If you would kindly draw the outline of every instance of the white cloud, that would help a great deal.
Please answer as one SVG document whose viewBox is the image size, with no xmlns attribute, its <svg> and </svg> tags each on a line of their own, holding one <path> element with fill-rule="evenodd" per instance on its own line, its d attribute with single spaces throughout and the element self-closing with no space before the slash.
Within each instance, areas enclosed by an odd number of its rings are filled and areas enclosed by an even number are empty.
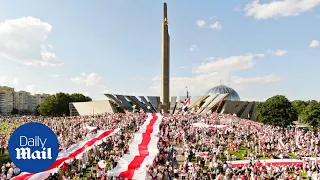
<svg viewBox="0 0 320 180">
<path fill-rule="evenodd" d="M 56 78 L 60 76 L 61 75 L 57 74 L 52 74 L 48 76 L 51 76 L 49 77 Z"/>
<path fill-rule="evenodd" d="M 273 75 L 250 77 L 246 78 L 242 77 L 232 76 L 231 74 L 227 74 L 215 72 L 211 72 L 213 73 L 197 74 L 191 77 L 172 77 L 170 80 L 170 87 L 171 85 L 170 93 L 172 96 L 177 95 L 181 95 L 183 92 L 185 87 L 188 86 L 189 93 L 191 91 L 191 96 L 195 96 L 202 95 L 209 89 L 215 86 L 220 84 L 220 80 L 228 86 L 238 90 L 249 87 L 246 85 L 260 84 L 260 85 L 276 83 L 282 81 L 283 78 Z M 161 79 L 157 75 L 153 80 L 153 85 L 149 88 L 155 92 L 155 93 L 160 94 L 161 84 L 160 85 Z"/>
<path fill-rule="evenodd" d="M 208 73 L 216 71 L 227 71 L 244 70 L 252 68 L 255 64 L 254 58 L 258 56 L 251 54 L 246 54 L 248 55 L 234 56 L 233 56 L 225 58 L 206 58 L 206 60 L 211 60 L 211 62 L 204 63 L 197 66 L 193 68 L 193 72 L 196 73 Z"/>
<path fill-rule="evenodd" d="M 253 98 L 247 97 L 249 98 L 242 98 L 241 101 L 249 101 L 247 102 L 259 101 L 259 99 L 257 98 Z"/>
<path fill-rule="evenodd" d="M 181 95 L 187 85 L 192 97 L 192 95 L 203 95 L 206 91 L 214 86 L 219 85 L 221 79 L 224 85 L 225 84 L 238 90 L 245 89 L 244 91 L 248 91 L 248 85 L 259 84 L 261 85 L 275 83 L 283 80 L 283 78 L 273 75 L 260 76 L 252 77 L 243 77 L 233 76 L 232 73 L 233 71 L 242 70 L 246 70 L 252 68 L 255 64 L 256 58 L 264 57 L 264 54 L 252 54 L 250 53 L 246 55 L 226 57 L 227 58 L 216 58 L 210 57 L 205 59 L 205 63 L 198 65 L 193 68 L 193 75 L 188 77 L 171 77 L 170 82 L 171 87 L 170 92 L 171 95 Z M 160 94 L 161 84 L 161 76 L 159 75 L 152 78 L 153 83 L 150 89 L 157 94 Z"/>
<path fill-rule="evenodd" d="M 222 28 L 222 26 L 220 22 L 216 21 L 214 24 L 210 25 L 210 28 L 217 30 L 221 30 Z"/>
<path fill-rule="evenodd" d="M 9 78 L 5 76 L 1 77 L 0 78 L 0 87 L 1 85 L 4 86 L 10 86 L 14 85 L 15 86 L 20 85 L 21 78 L 17 77 L 9 77 Z"/>
<path fill-rule="evenodd" d="M 25 87 L 25 91 L 28 92 L 30 92 L 32 94 L 36 94 L 40 93 L 36 85 L 32 84 L 33 85 L 28 85 Z"/>
<path fill-rule="evenodd" d="M 50 49 L 54 49 L 54 47 L 50 44 L 48 44 L 48 46 Z"/>
<path fill-rule="evenodd" d="M 244 12 L 245 10 L 247 16 L 251 16 L 259 20 L 274 18 L 286 17 L 293 16 L 297 16 L 314 8 L 320 4 L 320 0 L 274 0 L 270 2 L 266 3 L 262 3 L 261 4 L 259 0 L 255 0 L 251 3 L 246 5 L 245 9 L 244 7 Z"/>
<path fill-rule="evenodd" d="M 71 81 L 77 84 L 81 84 L 87 86 L 99 86 L 103 87 L 104 85 L 103 86 L 103 81 L 102 77 L 95 73 L 91 73 L 87 75 L 85 74 L 87 73 L 81 73 L 81 76 L 76 76 L 78 77 L 71 78 Z"/>
<path fill-rule="evenodd" d="M 255 54 L 256 56 L 261 58 L 265 57 L 265 55 L 260 53 L 259 54 Z"/>
<path fill-rule="evenodd" d="M 200 28 L 205 27 L 206 23 L 205 20 L 197 20 L 196 24 L 198 25 L 196 26 L 202 27 Z"/>
<path fill-rule="evenodd" d="M 16 77 L 13 79 L 13 84 L 15 85 L 19 85 L 20 83 L 20 78 Z"/>
<path fill-rule="evenodd" d="M 7 85 L 7 77 L 0 77 L 0 85 L 2 86 Z"/>
<path fill-rule="evenodd" d="M 191 47 L 189 49 L 189 51 L 194 52 L 192 51 L 197 51 L 198 49 L 197 45 L 195 44 L 191 45 Z"/>
<path fill-rule="evenodd" d="M 207 57 L 209 58 L 205 58 L 204 61 L 214 61 L 215 59 L 215 57 Z"/>
<path fill-rule="evenodd" d="M 212 73 L 204 74 L 199 74 L 193 77 L 171 77 L 170 80 L 170 87 L 171 85 L 170 94 L 173 95 L 178 95 L 182 93 L 185 89 L 186 86 L 188 86 L 188 90 L 193 93 L 191 95 L 200 95 L 204 93 L 204 91 L 212 87 L 213 84 L 217 84 L 219 81 L 219 75 L 216 71 Z M 153 85 L 149 88 L 155 92 L 155 93 L 160 94 L 160 90 L 161 86 L 160 81 L 161 83 L 161 77 L 160 75 L 153 77 Z"/>
<path fill-rule="evenodd" d="M 273 75 L 269 75 L 267 76 L 259 76 L 246 78 L 244 77 L 239 77 L 233 76 L 232 78 L 232 82 L 236 84 L 267 84 L 279 82 L 283 80 L 283 78 L 278 76 Z"/>
<path fill-rule="evenodd" d="M 309 46 L 309 47 L 314 48 L 319 47 L 320 45 L 320 41 L 316 40 L 312 40 Z"/>
<path fill-rule="evenodd" d="M 287 52 L 286 50 L 281 50 L 279 49 L 275 51 L 269 50 L 268 52 L 271 54 L 278 56 L 282 56 L 288 53 Z"/>
<path fill-rule="evenodd" d="M 52 30 L 52 26 L 47 22 L 43 22 L 39 19 L 32 17 L 23 17 L 18 19 L 6 20 L 4 22 L 0 22 L 0 56 L 6 59 L 15 61 L 27 65 L 53 66 L 58 66 L 64 63 L 57 57 L 55 53 L 47 51 L 46 47 L 50 47 L 46 42 L 48 35 Z"/>
</svg>

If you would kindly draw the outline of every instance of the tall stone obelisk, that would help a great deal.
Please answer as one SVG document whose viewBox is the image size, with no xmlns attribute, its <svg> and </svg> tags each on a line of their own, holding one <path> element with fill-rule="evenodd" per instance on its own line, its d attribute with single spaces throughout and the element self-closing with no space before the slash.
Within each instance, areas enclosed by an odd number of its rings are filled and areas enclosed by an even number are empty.
<svg viewBox="0 0 320 180">
<path fill-rule="evenodd" d="M 163 20 L 162 25 L 162 77 L 161 75 L 162 81 L 161 83 L 162 87 L 161 100 L 162 104 L 161 109 L 164 113 L 168 112 L 170 108 L 170 37 L 168 31 L 168 26 L 167 9 L 167 5 L 165 2 L 164 4 Z"/>
</svg>

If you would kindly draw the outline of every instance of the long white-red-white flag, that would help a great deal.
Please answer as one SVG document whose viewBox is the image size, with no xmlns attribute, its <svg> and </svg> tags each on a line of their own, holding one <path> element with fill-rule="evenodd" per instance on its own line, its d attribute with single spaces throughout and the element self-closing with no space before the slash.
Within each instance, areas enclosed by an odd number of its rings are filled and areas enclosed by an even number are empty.
<svg viewBox="0 0 320 180">
<path fill-rule="evenodd" d="M 159 139 L 158 135 L 159 131 L 159 127 L 161 123 L 162 119 L 161 114 L 151 113 L 153 114 L 148 114 L 148 118 L 137 133 L 135 133 L 133 141 L 129 144 L 129 154 L 126 154 L 121 157 L 116 167 L 107 173 L 109 177 L 112 176 L 125 178 L 132 179 L 145 179 L 146 176 L 147 166 L 152 164 L 155 158 L 159 151 L 157 145 Z"/>
<path fill-rule="evenodd" d="M 51 175 L 49 174 L 57 173 L 60 167 L 66 162 L 70 161 L 74 159 L 81 159 L 82 155 L 86 152 L 93 148 L 96 145 L 98 145 L 102 143 L 104 139 L 115 134 L 119 131 L 119 129 L 116 129 L 112 130 L 104 130 L 100 131 L 96 134 L 91 135 L 89 136 L 84 140 L 72 146 L 67 150 L 59 153 L 57 160 L 54 163 L 49 169 L 43 172 L 37 173 L 30 173 L 24 172 L 17 176 L 12 178 L 12 180 L 43 180 L 49 177 Z"/>
</svg>

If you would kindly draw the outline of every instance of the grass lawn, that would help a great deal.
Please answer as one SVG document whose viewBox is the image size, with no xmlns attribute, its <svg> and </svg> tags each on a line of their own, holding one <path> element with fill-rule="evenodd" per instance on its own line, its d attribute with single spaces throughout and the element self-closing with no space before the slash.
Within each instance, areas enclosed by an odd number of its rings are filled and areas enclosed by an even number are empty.
<svg viewBox="0 0 320 180">
<path fill-rule="evenodd" d="M 303 179 L 307 179 L 307 173 L 301 171 L 300 173 L 301 173 Z"/>
<path fill-rule="evenodd" d="M 234 155 L 232 154 L 236 155 L 236 159 L 239 160 L 247 160 L 243 158 L 242 155 L 246 153 L 248 153 L 248 148 L 247 148 L 243 146 L 241 146 L 239 150 L 239 152 L 231 151 L 229 151 L 230 155 Z M 270 158 L 266 156 L 267 157 L 260 157 L 259 159 L 261 160 L 265 160 L 270 159 Z"/>
<path fill-rule="evenodd" d="M 248 152 L 248 148 L 247 148 L 243 146 L 242 145 L 239 149 L 239 152 L 231 151 L 229 151 L 230 155 L 236 155 L 236 159 L 239 160 L 246 160 L 241 156 L 244 154 Z"/>
<path fill-rule="evenodd" d="M 16 123 L 1 122 L 0 123 L 0 134 L 7 134 L 12 133 L 11 130 L 11 127 L 17 127 L 20 125 Z M 9 126 L 10 128 L 8 128 Z"/>
<path fill-rule="evenodd" d="M 302 172 L 304 171 L 299 171 L 299 172 L 302 177 L 302 179 L 307 179 L 307 173 Z M 292 175 L 290 176 L 293 176 L 295 174 L 292 172 L 288 174 Z"/>
<path fill-rule="evenodd" d="M 289 154 L 292 159 L 296 159 L 298 157 L 293 153 L 289 153 Z"/>
</svg>

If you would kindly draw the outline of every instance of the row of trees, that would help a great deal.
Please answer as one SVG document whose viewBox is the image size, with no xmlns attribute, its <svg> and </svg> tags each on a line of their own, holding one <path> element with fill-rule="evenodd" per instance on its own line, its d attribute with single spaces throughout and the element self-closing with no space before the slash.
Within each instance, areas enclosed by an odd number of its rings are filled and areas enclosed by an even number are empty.
<svg viewBox="0 0 320 180">
<path fill-rule="evenodd" d="M 263 123 L 278 126 L 285 127 L 292 124 L 294 120 L 295 121 L 299 120 L 310 125 L 314 127 L 320 127 L 320 102 L 314 101 L 305 101 L 297 100 L 290 102 L 285 96 L 277 95 L 270 98 L 263 102 L 256 102 L 255 115 L 256 120 Z M 91 98 L 78 93 L 71 94 L 63 93 L 61 92 L 51 96 L 47 97 L 44 103 L 40 105 L 37 109 L 38 114 L 46 116 L 61 116 L 70 114 L 69 105 L 70 102 L 83 102 L 92 101 Z"/>
<path fill-rule="evenodd" d="M 93 100 L 89 97 L 79 93 L 70 94 L 61 92 L 50 96 L 45 99 L 44 103 L 37 107 L 37 114 L 43 115 L 46 116 L 61 116 L 66 115 L 67 117 L 70 113 L 69 107 L 69 103 L 74 102 L 86 102 L 91 101 Z"/>
<path fill-rule="evenodd" d="M 304 101 L 298 100 L 290 102 L 285 96 L 280 95 L 276 95 L 268 99 L 264 102 L 257 102 L 256 105 L 255 114 L 257 121 L 267 124 L 285 127 L 292 124 L 294 120 L 295 121 L 299 120 L 304 123 L 308 124 L 314 127 L 314 128 L 319 127 L 320 123 L 320 102 L 314 101 Z"/>
</svg>

